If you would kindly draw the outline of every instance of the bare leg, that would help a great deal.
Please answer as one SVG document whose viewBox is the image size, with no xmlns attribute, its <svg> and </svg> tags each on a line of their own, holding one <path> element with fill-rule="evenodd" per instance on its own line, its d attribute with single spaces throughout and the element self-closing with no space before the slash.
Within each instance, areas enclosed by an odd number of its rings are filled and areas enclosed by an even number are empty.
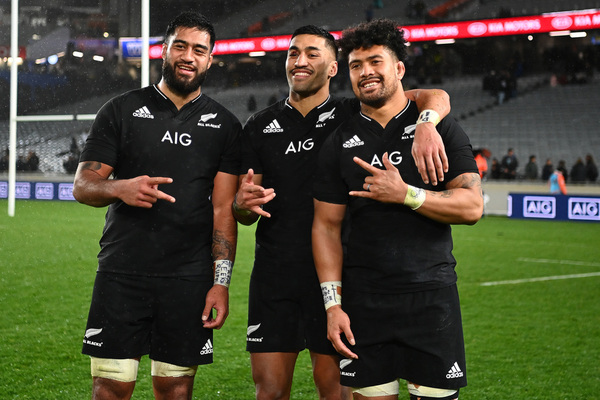
<svg viewBox="0 0 600 400">
<path fill-rule="evenodd" d="M 252 369 L 252 376 L 255 383 L 256 395 L 256 400 L 288 400 L 290 396 L 294 369 L 298 354 L 292 353 L 275 352 L 273 353 L 251 353 L 250 357 Z"/>
</svg>

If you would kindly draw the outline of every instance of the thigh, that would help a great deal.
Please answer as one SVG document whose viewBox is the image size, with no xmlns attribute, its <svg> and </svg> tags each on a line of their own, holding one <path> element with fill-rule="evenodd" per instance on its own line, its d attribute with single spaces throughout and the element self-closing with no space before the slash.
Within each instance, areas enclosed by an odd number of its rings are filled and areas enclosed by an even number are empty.
<svg viewBox="0 0 600 400">
<path fill-rule="evenodd" d="M 201 317 L 204 308 L 206 295 L 214 283 L 198 277 L 179 277 L 177 278 L 157 278 L 154 289 L 155 295 L 155 316 L 153 324 L 153 333 L 151 342 L 150 359 L 180 366 L 192 366 L 212 363 L 213 357 L 213 330 L 204 328 Z"/>
<path fill-rule="evenodd" d="M 367 294 L 346 293 L 344 303 L 351 320 L 351 325 L 357 344 L 352 350 L 359 355 L 359 360 L 342 360 L 341 365 L 342 384 L 357 387 L 372 386 L 400 378 L 422 385 L 439 388 L 458 388 L 466 385 L 464 345 L 459 301 L 456 285 L 445 288 L 421 292 L 398 294 Z"/>
<path fill-rule="evenodd" d="M 82 352 L 88 355 L 103 358 L 114 358 L 118 359 L 131 358 L 137 358 L 149 352 L 152 312 L 152 302 L 149 283 L 138 277 L 118 274 L 104 273 L 97 273 L 95 281 L 84 339 Z"/>
<path fill-rule="evenodd" d="M 250 282 L 247 337 L 246 349 L 251 353 L 262 352 L 286 352 L 297 353 L 306 347 L 303 335 L 304 329 L 304 322 L 301 315 L 301 309 L 297 301 L 295 291 L 290 286 L 290 278 L 283 275 L 260 274 L 253 271 Z"/>
<path fill-rule="evenodd" d="M 252 371 L 252 378 L 255 383 L 257 392 L 257 398 L 285 398 L 286 393 L 289 396 L 291 389 L 295 364 L 297 359 L 298 353 L 271 352 L 269 353 L 251 353 L 250 356 Z"/>
</svg>

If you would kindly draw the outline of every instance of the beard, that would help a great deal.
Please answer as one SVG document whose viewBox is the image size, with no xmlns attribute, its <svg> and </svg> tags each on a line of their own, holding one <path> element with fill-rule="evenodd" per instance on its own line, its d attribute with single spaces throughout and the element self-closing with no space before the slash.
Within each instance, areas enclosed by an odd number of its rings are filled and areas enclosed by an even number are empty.
<svg viewBox="0 0 600 400">
<path fill-rule="evenodd" d="M 380 108 L 387 103 L 388 100 L 395 94 L 399 87 L 398 83 L 393 81 L 391 85 L 387 85 L 385 80 L 382 76 L 380 79 L 383 87 L 376 93 L 365 94 L 358 89 L 355 92 L 357 98 L 364 104 L 373 108 Z"/>
<path fill-rule="evenodd" d="M 164 78 L 166 83 L 172 91 L 181 95 L 187 95 L 197 90 L 203 83 L 205 79 L 207 74 L 207 69 L 201 72 L 194 78 L 192 80 L 178 79 L 176 75 L 174 65 L 166 61 L 162 64 L 162 74 Z"/>
</svg>

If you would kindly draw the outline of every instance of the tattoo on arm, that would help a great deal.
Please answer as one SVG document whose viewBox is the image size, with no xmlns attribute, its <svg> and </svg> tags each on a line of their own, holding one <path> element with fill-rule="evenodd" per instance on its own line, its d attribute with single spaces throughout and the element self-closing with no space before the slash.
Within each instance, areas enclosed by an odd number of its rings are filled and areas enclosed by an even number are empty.
<svg viewBox="0 0 600 400">
<path fill-rule="evenodd" d="M 474 173 L 467 173 L 458 176 L 452 183 L 453 188 L 449 189 L 439 192 L 428 192 L 429 195 L 435 196 L 443 198 L 447 198 L 451 197 L 455 189 L 460 189 L 458 188 L 467 189 L 474 188 L 478 189 L 479 195 L 483 198 L 483 194 L 481 184 L 481 180 L 478 174 Z"/>
<path fill-rule="evenodd" d="M 101 169 L 101 163 L 96 161 L 87 161 L 82 165 L 82 169 L 84 169 L 96 171 Z"/>
<path fill-rule="evenodd" d="M 215 230 L 213 234 L 213 238 L 212 251 L 214 260 L 220 259 L 224 259 L 231 260 L 234 254 L 235 248 L 234 246 L 221 231 Z"/>
</svg>

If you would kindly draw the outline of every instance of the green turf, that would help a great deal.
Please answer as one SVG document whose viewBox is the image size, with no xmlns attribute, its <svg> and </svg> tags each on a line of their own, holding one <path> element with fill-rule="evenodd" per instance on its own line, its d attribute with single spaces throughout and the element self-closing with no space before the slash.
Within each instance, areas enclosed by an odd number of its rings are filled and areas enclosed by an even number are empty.
<svg viewBox="0 0 600 400">
<path fill-rule="evenodd" d="M 588 223 L 514 220 L 501 217 L 485 217 L 476 226 L 454 226 L 455 252 L 463 312 L 469 379 L 469 386 L 461 391 L 461 399 L 554 399 L 574 400 L 598 398 L 600 391 L 600 276 L 483 286 L 488 282 L 583 274 L 600 272 L 600 224 Z M 17 201 L 15 217 L 7 217 L 7 201 L 1 200 L 0 208 L 0 399 L 84 399 L 90 397 L 89 359 L 79 353 L 96 266 L 96 257 L 105 211 L 73 203 L 30 201 Z M 215 334 L 215 364 L 200 367 L 195 386 L 194 399 L 253 399 L 254 393 L 245 341 L 248 280 L 252 264 L 253 228 L 241 227 L 238 254 L 231 292 L 231 314 L 223 329 Z M 297 365 L 292 398 L 297 399 L 317 399 L 311 377 L 310 361 L 304 351 Z M 143 358 L 134 399 L 151 399 L 152 395 L 148 359 Z"/>
</svg>

